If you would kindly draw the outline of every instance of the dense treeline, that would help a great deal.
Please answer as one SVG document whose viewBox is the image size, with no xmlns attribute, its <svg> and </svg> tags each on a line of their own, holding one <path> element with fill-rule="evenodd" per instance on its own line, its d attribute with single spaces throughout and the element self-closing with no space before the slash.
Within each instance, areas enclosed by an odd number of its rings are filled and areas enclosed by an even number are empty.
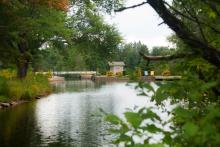
<svg viewBox="0 0 220 147">
<path fill-rule="evenodd" d="M 113 47 L 115 47 L 120 40 L 120 37 L 114 27 L 104 24 L 102 18 L 99 16 L 104 12 L 110 12 L 114 8 L 121 6 L 121 2 L 112 3 L 109 1 L 104 2 L 102 1 L 79 1 L 63 0 L 53 1 L 49 0 L 43 1 L 21 0 L 8 0 L 10 1 L 1 0 L 0 3 L 0 48 L 1 56 L 0 60 L 3 67 L 14 66 L 17 70 L 17 77 L 21 79 L 26 77 L 30 63 L 36 65 L 39 58 L 40 48 L 47 46 L 67 45 L 75 47 L 81 45 L 80 49 L 84 53 L 91 49 L 95 52 L 93 53 L 89 52 L 94 55 L 98 50 L 102 57 L 104 56 L 108 57 Z M 85 62 L 90 63 L 92 59 L 88 57 Z M 93 58 L 96 60 L 100 60 L 100 58 Z M 95 67 L 90 64 L 91 69 Z M 96 62 L 94 65 L 98 66 Z M 91 45 L 87 44 L 91 43 Z"/>
</svg>

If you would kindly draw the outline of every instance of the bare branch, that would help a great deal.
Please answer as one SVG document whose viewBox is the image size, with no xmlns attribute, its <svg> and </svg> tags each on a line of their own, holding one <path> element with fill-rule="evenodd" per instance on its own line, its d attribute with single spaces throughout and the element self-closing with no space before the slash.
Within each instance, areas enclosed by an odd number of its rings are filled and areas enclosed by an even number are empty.
<svg viewBox="0 0 220 147">
<path fill-rule="evenodd" d="M 134 8 L 147 4 L 149 2 L 145 1 L 147 2 L 143 2 L 139 4 L 134 5 L 127 7 L 123 7 L 116 10 L 114 11 L 116 12 L 120 12 L 125 10 Z"/>
<path fill-rule="evenodd" d="M 158 26 L 163 25 L 161 24 L 165 24 L 164 20 L 163 22 L 159 23 Z"/>
</svg>

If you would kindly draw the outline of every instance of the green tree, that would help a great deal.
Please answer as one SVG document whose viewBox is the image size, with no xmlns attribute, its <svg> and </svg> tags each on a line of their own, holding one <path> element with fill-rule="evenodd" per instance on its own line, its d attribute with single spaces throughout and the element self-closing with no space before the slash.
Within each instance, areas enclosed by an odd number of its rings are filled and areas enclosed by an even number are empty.
<svg viewBox="0 0 220 147">
<path fill-rule="evenodd" d="M 173 49 L 171 49 L 167 47 L 159 46 L 161 47 L 153 47 L 151 53 L 151 55 L 155 56 L 159 56 L 170 55 L 175 53 L 175 50 Z"/>
<path fill-rule="evenodd" d="M 47 3 L 47 1 L 40 1 L 36 2 L 30 1 L 21 1 L 15 0 L 13 1 L 0 1 L 0 15 L 1 19 L 0 26 L 1 26 L 0 33 L 0 51 L 5 53 L 1 57 L 2 64 L 9 62 L 17 66 L 17 74 L 19 78 L 23 78 L 26 76 L 29 64 L 32 60 L 33 56 L 45 42 L 49 41 L 52 37 L 56 36 L 60 36 L 64 37 L 68 34 L 68 30 L 65 26 L 66 13 L 64 9 L 67 8 L 61 8 L 58 1 L 55 3 Z"/>
<path fill-rule="evenodd" d="M 124 61 L 127 69 L 130 70 L 135 70 L 136 67 L 141 67 L 143 69 L 147 68 L 146 67 L 146 63 L 140 55 L 139 53 L 141 52 L 147 55 L 148 53 L 149 55 L 148 47 L 144 44 L 143 44 L 139 41 L 140 42 L 129 43 L 120 45 L 116 55 L 114 59 L 114 60 L 119 61 Z"/>
<path fill-rule="evenodd" d="M 1 62 L 6 66 L 10 64 L 16 65 L 17 69 L 17 74 L 19 78 L 23 78 L 26 76 L 28 68 L 30 62 L 37 62 L 38 60 L 32 59 L 36 57 L 41 46 L 47 42 L 62 41 L 63 39 L 68 40 L 71 31 L 67 27 L 74 28 L 70 26 L 67 26 L 68 22 L 67 11 L 71 8 L 73 15 L 77 14 L 79 16 L 81 10 L 89 8 L 94 12 L 112 12 L 113 8 L 118 8 L 123 2 L 119 0 L 115 1 L 98 1 L 86 1 L 82 0 L 78 1 L 66 0 L 58 0 L 54 1 L 48 0 L 38 0 L 34 1 L 30 0 L 11 0 L 7 1 L 3 0 L 0 0 L 0 16 L 1 20 L 0 25 L 0 51 L 5 53 L 1 55 Z M 38 63 L 34 63 L 35 65 Z"/>
<path fill-rule="evenodd" d="M 105 23 L 102 16 L 98 12 L 94 11 L 90 11 L 96 9 L 96 6 L 92 6 L 88 7 L 88 6 L 79 11 L 80 15 L 73 15 L 69 24 L 75 32 L 73 35 L 73 45 L 77 46 L 77 47 L 85 60 L 87 67 L 87 69 L 91 70 L 95 70 L 98 68 L 104 72 L 107 68 L 107 65 L 108 61 L 112 59 L 116 53 L 118 46 L 121 42 L 122 38 L 119 33 L 117 29 L 113 26 Z"/>
</svg>

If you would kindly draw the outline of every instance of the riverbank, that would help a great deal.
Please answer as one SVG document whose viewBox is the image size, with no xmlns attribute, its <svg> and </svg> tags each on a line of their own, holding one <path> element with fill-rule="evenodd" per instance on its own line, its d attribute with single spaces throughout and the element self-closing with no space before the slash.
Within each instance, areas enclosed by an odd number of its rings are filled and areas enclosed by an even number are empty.
<svg viewBox="0 0 220 147">
<path fill-rule="evenodd" d="M 46 93 L 39 95 L 35 97 L 30 100 L 20 100 L 16 101 L 12 99 L 10 99 L 10 98 L 5 101 L 1 101 L 0 99 L 0 110 L 6 108 L 12 107 L 26 103 L 31 101 L 40 99 L 47 96 L 51 94 L 51 91 L 50 93 Z"/>
<path fill-rule="evenodd" d="M 0 76 L 0 108 L 5 108 L 18 105 L 19 104 L 37 99 L 39 99 L 50 94 L 52 90 L 49 82 L 47 76 L 43 75 L 36 75 L 32 73 L 29 73 L 26 77 L 25 79 L 17 79 L 16 77 L 12 77 L 8 78 L 3 76 Z"/>
</svg>

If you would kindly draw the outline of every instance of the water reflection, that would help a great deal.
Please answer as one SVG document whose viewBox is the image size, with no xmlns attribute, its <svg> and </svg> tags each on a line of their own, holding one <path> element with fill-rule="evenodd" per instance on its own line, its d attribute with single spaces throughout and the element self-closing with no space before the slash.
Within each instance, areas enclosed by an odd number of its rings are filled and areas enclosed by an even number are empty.
<svg viewBox="0 0 220 147">
<path fill-rule="evenodd" d="M 136 105 L 138 106 L 155 105 L 146 98 L 147 97 L 138 96 L 134 89 L 134 86 L 126 86 L 126 83 L 112 83 L 108 84 L 100 83 L 95 83 L 91 81 L 67 81 L 69 82 L 53 84 L 53 87 L 56 93 L 51 95 L 46 98 L 30 103 L 28 103 L 18 107 L 0 111 L 0 147 L 15 147 L 19 146 L 26 147 L 37 147 L 41 146 L 66 147 L 79 146 L 86 147 L 109 146 L 109 137 L 106 130 L 107 126 L 100 115 L 99 108 L 101 108 L 107 112 L 117 114 L 121 116 L 125 110 L 125 108 L 132 108 Z"/>
</svg>

